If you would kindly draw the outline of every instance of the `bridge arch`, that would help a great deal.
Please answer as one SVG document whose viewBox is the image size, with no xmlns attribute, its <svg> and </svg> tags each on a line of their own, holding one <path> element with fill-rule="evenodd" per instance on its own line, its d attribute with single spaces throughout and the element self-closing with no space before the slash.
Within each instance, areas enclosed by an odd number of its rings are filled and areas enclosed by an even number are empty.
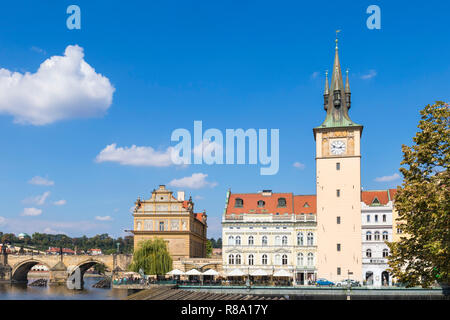
<svg viewBox="0 0 450 320">
<path fill-rule="evenodd" d="M 91 258 L 78 263 L 69 267 L 68 270 L 68 274 L 71 275 L 74 273 L 76 269 L 79 269 L 81 273 L 82 278 L 83 277 L 86 271 L 92 267 L 97 264 L 104 265 L 108 271 L 112 271 L 112 268 L 106 263 L 100 259 L 97 259 Z"/>
<path fill-rule="evenodd" d="M 34 265 L 40 264 L 45 265 L 50 271 L 50 266 L 46 263 L 37 259 L 31 258 L 20 262 L 13 266 L 11 274 L 11 280 L 15 282 L 27 282 L 28 280 L 28 273 Z"/>
</svg>

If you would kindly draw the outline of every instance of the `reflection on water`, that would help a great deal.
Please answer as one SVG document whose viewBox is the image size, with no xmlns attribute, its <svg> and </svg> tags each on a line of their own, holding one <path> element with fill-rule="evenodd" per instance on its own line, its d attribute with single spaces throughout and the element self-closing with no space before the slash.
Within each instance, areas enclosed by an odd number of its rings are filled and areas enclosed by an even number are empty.
<svg viewBox="0 0 450 320">
<path fill-rule="evenodd" d="M 0 300 L 65 300 L 69 299 L 82 300 L 116 300 L 125 298 L 128 295 L 127 290 L 121 289 L 107 289 L 93 288 L 92 285 L 99 281 L 102 278 L 92 277 L 84 277 L 84 290 L 70 290 L 63 286 L 30 287 L 25 284 L 4 284 L 0 283 Z M 37 279 L 29 279 L 29 283 L 35 280 Z"/>
</svg>

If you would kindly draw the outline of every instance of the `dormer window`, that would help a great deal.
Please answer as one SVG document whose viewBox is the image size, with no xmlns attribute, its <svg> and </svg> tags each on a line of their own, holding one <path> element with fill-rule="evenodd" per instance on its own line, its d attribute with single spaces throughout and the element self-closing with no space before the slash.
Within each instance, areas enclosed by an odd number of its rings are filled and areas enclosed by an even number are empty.
<svg viewBox="0 0 450 320">
<path fill-rule="evenodd" d="M 236 200 L 235 198 L 235 207 L 243 207 L 243 200 L 241 198 L 237 198 Z"/>
<path fill-rule="evenodd" d="M 259 200 L 257 203 L 257 206 L 260 207 L 264 207 L 265 206 L 265 202 L 263 200 Z"/>
<path fill-rule="evenodd" d="M 372 202 L 371 205 L 380 205 L 380 202 L 377 197 L 375 197 Z"/>
<path fill-rule="evenodd" d="M 279 198 L 278 201 L 278 207 L 286 207 L 286 199 L 284 198 Z"/>
<path fill-rule="evenodd" d="M 305 208 L 309 208 L 310 206 L 306 201 L 305 204 L 302 206 Z"/>
</svg>

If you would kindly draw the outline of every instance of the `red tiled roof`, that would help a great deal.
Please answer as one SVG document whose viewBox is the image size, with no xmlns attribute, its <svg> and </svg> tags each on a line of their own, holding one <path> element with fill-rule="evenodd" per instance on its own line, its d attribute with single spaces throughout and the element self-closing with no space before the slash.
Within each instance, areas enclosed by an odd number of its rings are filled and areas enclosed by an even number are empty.
<svg viewBox="0 0 450 320">
<path fill-rule="evenodd" d="M 393 202 L 395 200 L 396 192 L 397 194 L 397 189 L 389 189 L 390 197 L 390 198 Z"/>
<path fill-rule="evenodd" d="M 204 221 L 203 222 L 203 217 L 206 216 L 206 213 L 194 213 L 195 218 L 201 222 L 203 223 Z"/>
<path fill-rule="evenodd" d="M 317 211 L 317 206 L 316 195 L 295 195 L 294 198 L 294 210 L 296 214 L 301 214 L 314 213 L 314 215 Z"/>
<path fill-rule="evenodd" d="M 226 214 L 260 213 L 281 214 L 287 213 L 291 214 L 293 213 L 297 214 L 306 213 L 316 213 L 316 195 L 294 195 L 291 193 L 272 193 L 269 195 L 265 195 L 262 193 L 246 193 L 240 194 L 230 194 L 227 210 Z M 278 207 L 278 199 L 283 198 L 286 200 L 286 207 Z M 235 207 L 236 199 L 243 199 L 243 207 Z M 264 206 L 258 206 L 258 201 L 264 201 Z M 308 206 L 304 207 L 307 202 Z"/>
<path fill-rule="evenodd" d="M 396 193 L 396 189 L 390 189 L 388 190 L 366 191 L 362 191 L 361 194 L 361 201 L 362 201 L 367 205 L 371 205 L 376 197 L 379 201 L 381 205 L 386 205 L 389 201 L 393 201 Z"/>
<path fill-rule="evenodd" d="M 52 247 L 51 247 L 46 251 L 49 252 L 55 252 L 59 253 L 60 252 L 60 248 Z M 63 248 L 63 253 L 75 253 L 75 251 L 71 249 L 65 248 Z"/>
<path fill-rule="evenodd" d="M 261 193 L 246 193 L 244 194 L 230 194 L 229 202 L 227 208 L 227 214 L 256 213 L 270 213 L 274 214 L 277 213 L 281 214 L 286 213 L 293 213 L 293 193 L 273 193 L 269 196 L 266 196 Z M 286 198 L 286 207 L 278 207 L 278 198 Z M 235 203 L 236 199 L 243 199 L 243 207 L 235 207 Z M 264 207 L 258 207 L 258 201 L 261 200 L 265 202 Z"/>
</svg>

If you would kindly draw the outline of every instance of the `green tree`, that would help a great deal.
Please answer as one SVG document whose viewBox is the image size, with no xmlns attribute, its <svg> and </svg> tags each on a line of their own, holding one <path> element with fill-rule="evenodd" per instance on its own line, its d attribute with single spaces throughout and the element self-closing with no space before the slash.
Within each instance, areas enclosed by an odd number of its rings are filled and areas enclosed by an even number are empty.
<svg viewBox="0 0 450 320">
<path fill-rule="evenodd" d="M 211 257 L 212 253 L 212 247 L 213 249 L 212 242 L 211 240 L 215 240 L 213 239 L 209 239 L 208 241 L 207 239 L 206 246 L 206 255 L 208 258 Z"/>
<path fill-rule="evenodd" d="M 403 159 L 400 170 L 404 178 L 402 185 L 398 187 L 395 199 L 395 208 L 398 213 L 398 221 L 402 223 L 400 227 L 404 234 L 398 242 L 388 243 L 391 251 L 389 258 L 389 263 L 391 271 L 398 281 L 409 286 L 421 285 L 427 288 L 436 281 L 449 285 L 450 269 L 450 187 L 449 175 L 450 155 L 450 131 L 449 127 L 450 115 L 449 105 L 443 102 L 437 102 L 433 105 L 428 105 L 420 111 L 421 119 L 418 126 L 419 130 L 413 139 L 414 144 L 410 147 L 402 145 Z"/>
<path fill-rule="evenodd" d="M 148 275 L 163 275 L 172 270 L 172 259 L 170 255 L 166 244 L 164 240 L 159 238 L 156 238 L 152 240 L 148 240 L 140 242 L 138 247 L 133 256 L 133 260 L 130 266 L 130 270 L 137 272 L 141 269 Z"/>
</svg>

